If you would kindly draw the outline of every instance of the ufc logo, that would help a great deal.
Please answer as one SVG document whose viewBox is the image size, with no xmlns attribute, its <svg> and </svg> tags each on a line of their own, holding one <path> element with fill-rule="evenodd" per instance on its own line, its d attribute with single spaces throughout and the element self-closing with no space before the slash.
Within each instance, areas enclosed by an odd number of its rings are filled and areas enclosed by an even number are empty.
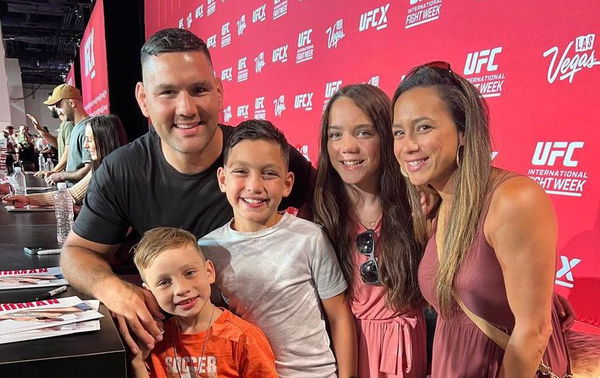
<svg viewBox="0 0 600 378">
<path fill-rule="evenodd" d="M 244 57 L 238 60 L 238 70 L 246 69 L 247 67 L 247 62 L 246 64 L 247 58 L 248 57 Z"/>
<path fill-rule="evenodd" d="M 229 22 L 222 25 L 222 36 L 230 34 L 229 28 L 230 24 Z"/>
<path fill-rule="evenodd" d="M 217 46 L 217 37 L 215 33 L 214 35 L 210 36 L 207 40 L 207 47 L 209 48 L 213 48 Z"/>
<path fill-rule="evenodd" d="M 363 31 L 371 27 L 375 27 L 377 31 L 387 27 L 387 18 L 386 14 L 389 8 L 390 4 L 389 3 L 385 5 L 375 9 L 369 11 L 361 15 L 359 27 L 359 31 Z"/>
<path fill-rule="evenodd" d="M 200 5 L 196 8 L 195 13 L 195 18 L 198 18 L 203 17 L 203 5 Z"/>
<path fill-rule="evenodd" d="M 94 68 L 95 62 L 94 51 L 93 47 L 94 43 L 94 29 L 92 29 L 84 45 L 85 67 L 85 76 L 89 76 L 90 72 L 92 72 Z M 95 76 L 93 74 L 92 78 Z"/>
<path fill-rule="evenodd" d="M 310 36 L 312 32 L 312 29 L 310 29 L 300 33 L 298 39 L 298 47 L 300 47 L 311 44 L 311 41 Z"/>
<path fill-rule="evenodd" d="M 342 82 L 341 80 L 337 80 L 339 81 L 329 82 L 326 84 L 325 95 L 326 98 L 329 98 L 338 91 L 341 86 Z"/>
<path fill-rule="evenodd" d="M 249 110 L 249 106 L 247 105 L 242 105 L 237 107 L 237 116 L 239 117 L 248 118 Z"/>
<path fill-rule="evenodd" d="M 207 9 L 207 15 L 210 15 L 214 13 L 216 9 L 216 5 L 215 0 L 208 0 Z"/>
<path fill-rule="evenodd" d="M 278 62 L 276 61 L 285 62 L 287 61 L 287 54 L 288 44 L 284 46 L 280 47 L 273 50 L 272 55 L 272 62 Z"/>
<path fill-rule="evenodd" d="M 221 80 L 226 80 L 231 81 L 232 79 L 232 68 L 230 67 L 231 68 L 224 69 L 221 74 Z"/>
<path fill-rule="evenodd" d="M 574 279 L 573 277 L 572 270 L 575 266 L 581 262 L 581 259 L 575 258 L 569 260 L 569 258 L 565 256 L 560 256 L 562 265 L 561 269 L 557 271 L 555 283 L 559 285 L 571 288 L 574 286 L 573 283 Z M 567 280 L 560 280 L 564 277 Z"/>
<path fill-rule="evenodd" d="M 483 66 L 487 65 L 486 69 L 491 72 L 497 70 L 498 66 L 494 62 L 495 55 L 502 52 L 502 47 L 495 47 L 497 48 L 483 50 L 478 52 L 473 52 L 468 54 L 464 69 L 464 75 L 470 75 L 474 73 L 480 73 Z"/>
<path fill-rule="evenodd" d="M 538 142 L 532 159 L 532 165 L 541 165 L 554 166 L 557 159 L 563 157 L 563 166 L 568 167 L 577 167 L 578 161 L 573 159 L 573 154 L 576 149 L 580 149 L 584 146 L 584 142 Z"/>
<path fill-rule="evenodd" d="M 263 5 L 253 11 L 253 23 L 266 20 L 266 4 L 263 4 Z"/>
<path fill-rule="evenodd" d="M 255 109 L 260 109 L 264 108 L 264 104 L 265 98 L 264 96 L 262 97 L 257 97 L 255 100 Z"/>
</svg>

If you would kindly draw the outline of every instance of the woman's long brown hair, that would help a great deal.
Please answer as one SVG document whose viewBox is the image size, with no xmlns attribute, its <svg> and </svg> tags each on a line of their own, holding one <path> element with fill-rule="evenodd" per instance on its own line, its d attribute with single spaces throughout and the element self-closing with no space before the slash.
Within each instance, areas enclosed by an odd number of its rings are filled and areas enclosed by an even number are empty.
<svg viewBox="0 0 600 378">
<path fill-rule="evenodd" d="M 444 242 L 438 255 L 440 262 L 436 277 L 435 288 L 442 314 L 448 314 L 454 308 L 453 285 L 455 277 L 470 249 L 476 234 L 489 188 L 491 169 L 491 140 L 489 132 L 488 109 L 484 99 L 470 82 L 447 69 L 424 66 L 405 78 L 395 92 L 393 99 L 394 104 L 403 93 L 413 88 L 424 87 L 434 88 L 449 111 L 457 128 L 457 132 L 462 132 L 464 136 L 464 149 L 460 158 L 461 164 L 456 166 L 457 174 L 454 197 L 444 230 L 437 230 L 444 233 Z M 423 215 L 420 209 L 417 188 L 409 183 L 413 209 L 416 224 L 423 223 Z M 419 240 L 423 239 L 425 235 L 419 235 Z"/>
</svg>

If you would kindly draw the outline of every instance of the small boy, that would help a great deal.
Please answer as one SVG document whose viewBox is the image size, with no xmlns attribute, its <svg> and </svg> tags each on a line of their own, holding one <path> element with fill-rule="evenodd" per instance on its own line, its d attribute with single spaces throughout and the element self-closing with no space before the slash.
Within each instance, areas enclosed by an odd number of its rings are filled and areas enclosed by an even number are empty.
<svg viewBox="0 0 600 378">
<path fill-rule="evenodd" d="M 284 135 L 268 121 L 250 120 L 241 123 L 232 133 L 223 150 L 224 166 L 217 171 L 219 185 L 233 208 L 234 217 L 231 222 L 215 230 L 199 240 L 202 249 L 214 263 L 218 273 L 217 284 L 234 313 L 261 328 L 267 336 L 274 350 L 277 370 L 281 377 L 336 377 L 348 377 L 356 375 L 356 336 L 353 319 L 344 294 L 347 286 L 331 245 L 323 231 L 318 225 L 286 213 L 282 215 L 277 211 L 282 198 L 290 194 L 294 179 L 293 173 L 288 171 L 288 145 Z M 331 327 L 335 357 L 331 349 L 321 305 Z"/>
<path fill-rule="evenodd" d="M 143 280 L 143 287 L 151 291 L 161 308 L 174 316 L 165 322 L 163 338 L 151 351 L 143 349 L 132 361 L 135 377 L 277 377 L 272 350 L 266 337 L 259 329 L 228 311 L 214 306 L 210 301 L 211 285 L 215 280 L 215 270 L 211 261 L 206 259 L 192 234 L 179 228 L 159 227 L 146 232 L 135 250 L 134 260 Z"/>
</svg>

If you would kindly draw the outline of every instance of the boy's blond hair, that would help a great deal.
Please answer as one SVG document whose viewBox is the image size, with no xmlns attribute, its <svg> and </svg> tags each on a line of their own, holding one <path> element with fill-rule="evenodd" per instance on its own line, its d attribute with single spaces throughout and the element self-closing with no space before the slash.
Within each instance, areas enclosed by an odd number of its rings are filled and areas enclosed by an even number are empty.
<svg viewBox="0 0 600 378">
<path fill-rule="evenodd" d="M 152 262 L 158 255 L 166 250 L 183 247 L 189 245 L 194 246 L 203 261 L 207 260 L 203 252 L 197 243 L 196 237 L 191 233 L 183 229 L 171 227 L 157 227 L 145 232 L 140 242 L 133 249 L 134 256 L 133 261 L 143 278 L 142 270 L 148 268 Z"/>
</svg>

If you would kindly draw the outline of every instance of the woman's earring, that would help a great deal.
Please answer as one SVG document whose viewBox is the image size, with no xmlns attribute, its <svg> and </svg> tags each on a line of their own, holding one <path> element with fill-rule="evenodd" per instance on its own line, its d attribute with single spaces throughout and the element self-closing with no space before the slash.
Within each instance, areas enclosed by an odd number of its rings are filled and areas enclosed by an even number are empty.
<svg viewBox="0 0 600 378">
<path fill-rule="evenodd" d="M 462 144 L 458 146 L 456 154 L 456 162 L 458 167 L 460 168 L 461 166 L 462 161 L 464 153 L 464 144 L 463 146 Z"/>
</svg>

